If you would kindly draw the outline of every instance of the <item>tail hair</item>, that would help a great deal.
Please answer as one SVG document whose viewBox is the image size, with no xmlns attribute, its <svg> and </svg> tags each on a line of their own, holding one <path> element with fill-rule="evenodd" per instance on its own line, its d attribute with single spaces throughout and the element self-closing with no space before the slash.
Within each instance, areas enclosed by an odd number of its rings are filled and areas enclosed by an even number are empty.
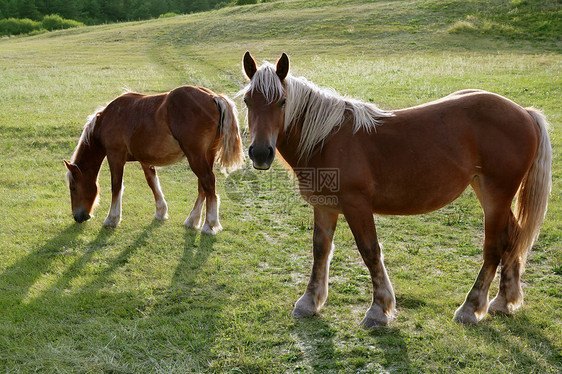
<svg viewBox="0 0 562 374">
<path fill-rule="evenodd" d="M 548 123 L 545 116 L 538 110 L 533 108 L 526 108 L 527 111 L 537 124 L 541 132 L 540 145 L 537 154 L 533 163 L 527 174 L 523 180 L 518 191 L 514 209 L 514 213 L 518 226 L 515 233 L 516 237 L 514 242 L 515 246 L 512 258 L 520 261 L 524 264 L 528 253 L 539 234 L 540 228 L 544 220 L 545 216 L 552 183 L 551 174 L 552 150 L 548 132 Z"/>
<path fill-rule="evenodd" d="M 219 109 L 220 117 L 219 121 L 220 139 L 217 159 L 221 167 L 229 171 L 233 171 L 241 167 L 244 162 L 244 156 L 238 121 L 238 114 L 235 103 L 225 95 L 219 95 L 214 98 L 216 104 Z"/>
</svg>

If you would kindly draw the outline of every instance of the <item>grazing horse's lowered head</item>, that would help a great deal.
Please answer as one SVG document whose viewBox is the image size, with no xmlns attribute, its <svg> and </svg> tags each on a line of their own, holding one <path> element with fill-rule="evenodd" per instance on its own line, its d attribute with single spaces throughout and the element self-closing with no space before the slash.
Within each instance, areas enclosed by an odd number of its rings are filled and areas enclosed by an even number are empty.
<svg viewBox="0 0 562 374">
<path fill-rule="evenodd" d="M 97 205 L 99 198 L 99 187 L 96 177 L 83 174 L 79 167 L 75 164 L 65 160 L 64 162 L 68 170 L 66 176 L 71 198 L 71 204 L 73 217 L 76 222 L 81 223 L 90 219 L 93 211 Z"/>
<path fill-rule="evenodd" d="M 95 126 L 101 110 L 97 110 L 93 115 L 89 116 L 84 128 L 78 145 L 70 161 L 63 161 L 67 169 L 66 179 L 70 191 L 72 215 L 76 222 L 81 223 L 91 218 L 93 212 L 99 201 L 100 188 L 97 180 L 98 172 L 105 155 L 105 153 L 93 139 L 93 134 Z M 86 153 L 89 157 L 83 157 Z"/>
</svg>

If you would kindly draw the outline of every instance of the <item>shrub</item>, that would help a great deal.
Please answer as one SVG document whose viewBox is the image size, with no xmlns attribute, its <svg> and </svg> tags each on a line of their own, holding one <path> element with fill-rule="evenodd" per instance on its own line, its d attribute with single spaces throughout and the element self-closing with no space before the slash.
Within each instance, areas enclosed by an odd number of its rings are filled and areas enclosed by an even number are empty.
<svg viewBox="0 0 562 374">
<path fill-rule="evenodd" d="M 84 24 L 80 22 L 68 19 L 64 19 L 58 15 L 46 15 L 40 22 L 25 18 L 23 19 L 10 18 L 6 19 L 0 19 L 0 36 L 9 35 L 30 34 L 34 34 L 42 32 L 46 30 L 50 31 L 58 29 L 65 29 L 75 27 L 84 26 Z"/>
<path fill-rule="evenodd" d="M 459 33 L 475 31 L 477 30 L 477 28 L 472 22 L 468 21 L 457 21 L 452 25 L 448 28 L 448 32 L 451 33 Z"/>
<path fill-rule="evenodd" d="M 178 14 L 173 12 L 168 12 L 164 14 L 162 14 L 158 17 L 161 18 L 169 18 L 173 17 L 178 16 Z"/>
<path fill-rule="evenodd" d="M 61 16 L 54 14 L 50 15 L 45 15 L 41 23 L 43 28 L 50 31 L 60 29 L 66 29 L 68 28 L 84 26 L 84 24 L 80 22 L 73 20 L 67 19 L 63 19 Z"/>
<path fill-rule="evenodd" d="M 13 35 L 24 34 L 29 33 L 35 30 L 39 30 L 41 27 L 41 23 L 27 18 L 21 19 L 9 18 L 0 20 L 0 35 Z"/>
</svg>

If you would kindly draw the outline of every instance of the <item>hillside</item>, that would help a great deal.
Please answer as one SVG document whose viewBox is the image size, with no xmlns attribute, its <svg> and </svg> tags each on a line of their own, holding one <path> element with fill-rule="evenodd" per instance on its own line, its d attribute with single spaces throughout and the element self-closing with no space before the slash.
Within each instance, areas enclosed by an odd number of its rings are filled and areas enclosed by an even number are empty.
<svg viewBox="0 0 562 374">
<path fill-rule="evenodd" d="M 0 207 L 0 372 L 169 373 L 420 373 L 561 373 L 562 367 L 562 161 L 559 150 L 562 145 L 562 58 L 560 1 L 408 0 L 296 0 L 271 2 L 161 19 L 75 28 L 36 35 L 0 38 Z M 397 296 L 398 318 L 391 327 L 364 332 L 358 325 L 371 299 L 369 276 L 344 218 L 339 220 L 330 275 L 330 297 L 319 315 L 299 322 L 290 317 L 292 306 L 306 287 L 312 260 L 312 210 L 301 199 L 280 162 L 267 172 L 257 173 L 250 166 L 227 177 L 216 170 L 223 232 L 212 238 L 181 226 L 197 195 L 197 180 L 184 161 L 158 171 L 169 208 L 169 221 L 153 221 L 154 203 L 140 167 L 134 163 L 126 166 L 122 224 L 114 230 L 101 227 L 110 204 L 110 175 L 105 162 L 100 173 L 101 201 L 92 220 L 80 225 L 73 223 L 63 161 L 71 156 L 87 116 L 127 89 L 148 93 L 164 92 L 182 84 L 202 85 L 233 97 L 247 84 L 240 63 L 247 49 L 259 60 L 275 61 L 283 51 L 290 56 L 292 73 L 344 94 L 390 109 L 420 104 L 465 88 L 479 88 L 499 93 L 520 104 L 540 108 L 551 122 L 550 136 L 554 150 L 553 187 L 546 219 L 523 276 L 526 305 L 512 317 L 490 316 L 473 328 L 452 322 L 453 311 L 461 304 L 482 263 L 483 211 L 470 188 L 452 204 L 436 212 L 419 216 L 375 217 L 387 268 Z M 242 101 L 237 98 L 242 126 L 246 127 Z M 489 295 L 495 295 L 499 286 L 496 278 Z"/>
</svg>

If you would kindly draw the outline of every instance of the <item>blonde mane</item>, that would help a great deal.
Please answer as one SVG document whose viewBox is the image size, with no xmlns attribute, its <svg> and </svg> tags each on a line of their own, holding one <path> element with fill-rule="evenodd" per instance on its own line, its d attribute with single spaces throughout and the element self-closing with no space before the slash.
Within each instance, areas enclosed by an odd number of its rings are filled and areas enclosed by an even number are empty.
<svg viewBox="0 0 562 374">
<path fill-rule="evenodd" d="M 344 97 L 330 89 L 320 88 L 303 77 L 294 77 L 289 74 L 284 81 L 284 86 L 277 76 L 275 66 L 266 62 L 257 70 L 250 83 L 244 91 L 259 91 L 269 103 L 280 100 L 285 92 L 286 98 L 284 131 L 289 131 L 297 122 L 302 122 L 301 135 L 298 147 L 299 156 L 304 159 L 308 159 L 318 145 L 323 143 L 332 132 L 343 124 L 346 110 L 350 111 L 354 120 L 353 133 L 363 130 L 367 132 L 376 131 L 376 126 L 382 124 L 382 119 L 393 116 L 392 112 L 384 111 L 371 104 Z"/>
<path fill-rule="evenodd" d="M 96 110 L 96 112 L 88 116 L 86 124 L 85 124 L 81 135 L 79 141 L 71 158 L 71 162 L 75 162 L 78 151 L 81 146 L 87 146 L 89 143 L 93 134 L 98 114 L 102 112 L 106 107 L 101 107 Z"/>
</svg>

